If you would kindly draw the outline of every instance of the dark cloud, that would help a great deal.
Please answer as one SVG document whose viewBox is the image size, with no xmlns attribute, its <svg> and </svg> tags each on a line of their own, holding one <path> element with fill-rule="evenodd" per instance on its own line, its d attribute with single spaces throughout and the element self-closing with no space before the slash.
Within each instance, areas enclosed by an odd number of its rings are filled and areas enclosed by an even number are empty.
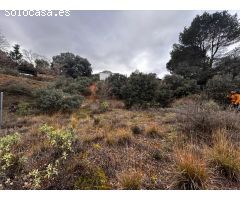
<svg viewBox="0 0 240 200">
<path fill-rule="evenodd" d="M 4 16 L 4 11 L 0 11 L 0 30 L 8 39 L 12 43 L 19 43 L 25 48 L 46 56 L 51 57 L 62 52 L 70 51 L 88 59 L 90 61 L 95 72 L 106 70 L 128 74 L 137 69 L 144 72 L 152 72 L 156 73 L 161 77 L 167 73 L 166 67 L 166 63 L 169 59 L 169 53 L 174 43 L 178 42 L 178 33 L 183 30 L 184 26 L 189 26 L 195 15 L 201 13 L 201 11 L 71 11 L 70 17 L 8 17 Z"/>
</svg>

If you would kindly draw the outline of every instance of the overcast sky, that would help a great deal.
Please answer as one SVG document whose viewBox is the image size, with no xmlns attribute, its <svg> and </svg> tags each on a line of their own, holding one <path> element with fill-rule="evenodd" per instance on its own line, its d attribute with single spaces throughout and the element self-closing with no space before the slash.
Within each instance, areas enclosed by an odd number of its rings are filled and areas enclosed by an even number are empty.
<svg viewBox="0 0 240 200">
<path fill-rule="evenodd" d="M 104 70 L 108 70 L 125 74 L 129 74 L 137 69 L 147 73 L 152 72 L 157 73 L 160 78 L 167 73 L 166 64 L 170 58 L 169 54 L 174 43 L 178 42 L 178 36 L 185 26 L 189 26 L 193 18 L 203 11 L 72 11 L 69 17 L 5 17 L 2 10 L 0 13 L 0 31 L 8 39 L 11 44 L 18 43 L 24 48 L 45 56 L 49 58 L 62 52 L 72 52 L 88 59 L 92 65 L 93 71 L 98 72 Z"/>
</svg>

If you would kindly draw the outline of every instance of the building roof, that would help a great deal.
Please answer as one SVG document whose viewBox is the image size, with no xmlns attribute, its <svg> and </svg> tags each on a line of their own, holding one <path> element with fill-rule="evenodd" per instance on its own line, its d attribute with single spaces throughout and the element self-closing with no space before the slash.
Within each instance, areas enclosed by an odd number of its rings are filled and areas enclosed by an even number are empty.
<svg viewBox="0 0 240 200">
<path fill-rule="evenodd" d="M 99 73 L 107 73 L 112 74 L 112 72 L 107 70 L 103 71 Z"/>
</svg>

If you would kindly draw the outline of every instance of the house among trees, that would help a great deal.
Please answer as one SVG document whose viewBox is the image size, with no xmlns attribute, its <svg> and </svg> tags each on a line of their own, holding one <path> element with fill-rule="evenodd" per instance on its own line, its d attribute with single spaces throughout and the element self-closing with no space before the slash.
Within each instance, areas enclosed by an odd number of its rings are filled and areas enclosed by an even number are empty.
<svg viewBox="0 0 240 200">
<path fill-rule="evenodd" d="M 113 74 L 111 71 L 108 71 L 106 70 L 101 72 L 100 71 L 99 76 L 100 80 L 104 80 L 103 81 L 107 79 L 109 76 Z"/>
</svg>

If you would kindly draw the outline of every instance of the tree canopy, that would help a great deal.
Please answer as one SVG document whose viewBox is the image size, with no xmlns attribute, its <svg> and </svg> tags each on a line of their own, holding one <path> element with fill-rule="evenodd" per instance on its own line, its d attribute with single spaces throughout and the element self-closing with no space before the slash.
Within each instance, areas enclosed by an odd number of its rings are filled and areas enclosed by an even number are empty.
<svg viewBox="0 0 240 200">
<path fill-rule="evenodd" d="M 59 55 L 53 57 L 53 68 L 58 68 L 60 71 L 62 73 L 73 78 L 77 78 L 79 76 L 90 76 L 92 72 L 91 64 L 89 62 L 86 58 L 83 58 L 77 55 L 75 55 L 72 53 L 66 52 L 68 53 L 62 53 Z"/>
<path fill-rule="evenodd" d="M 15 44 L 13 47 L 13 48 L 12 52 L 11 50 L 9 54 L 12 60 L 17 62 L 21 60 L 23 56 L 20 50 L 20 45 L 19 44 Z"/>
<path fill-rule="evenodd" d="M 221 57 L 221 53 L 225 50 L 225 48 L 239 41 L 240 41 L 240 24 L 236 14 L 234 15 L 229 14 L 227 11 L 217 12 L 211 14 L 205 11 L 202 15 L 197 15 L 193 20 L 190 26 L 184 28 L 183 32 L 180 33 L 179 38 L 179 44 L 174 44 L 173 49 L 171 52 L 171 58 L 167 65 L 167 69 L 172 73 L 180 74 L 185 77 L 192 78 L 196 79 L 200 85 L 206 84 L 206 81 L 213 76 L 213 65 L 217 57 Z"/>
</svg>

